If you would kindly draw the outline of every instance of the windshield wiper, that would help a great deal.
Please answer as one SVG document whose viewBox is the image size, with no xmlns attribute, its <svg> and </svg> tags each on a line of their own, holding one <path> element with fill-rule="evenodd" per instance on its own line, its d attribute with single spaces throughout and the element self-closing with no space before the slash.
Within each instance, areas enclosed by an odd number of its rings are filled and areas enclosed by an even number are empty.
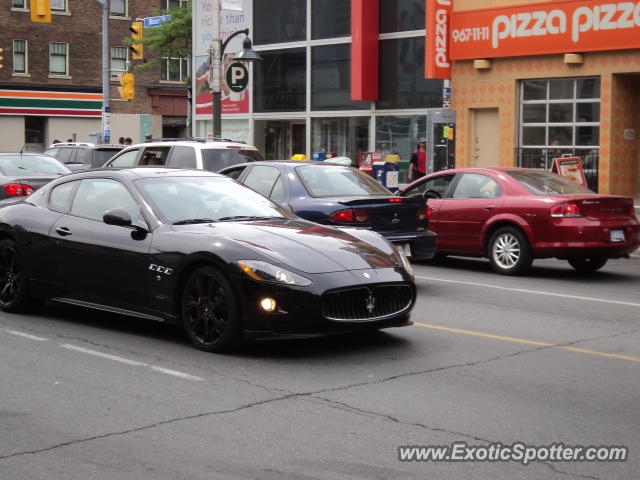
<svg viewBox="0 0 640 480">
<path fill-rule="evenodd" d="M 263 220 L 280 219 L 285 217 L 275 216 L 229 216 L 223 217 L 218 219 L 218 221 L 244 221 Z"/>
<path fill-rule="evenodd" d="M 179 221 L 174 222 L 173 225 L 184 225 L 188 224 L 207 223 L 212 223 L 216 221 L 216 220 L 209 218 L 196 218 L 192 219 L 187 219 Z"/>
</svg>

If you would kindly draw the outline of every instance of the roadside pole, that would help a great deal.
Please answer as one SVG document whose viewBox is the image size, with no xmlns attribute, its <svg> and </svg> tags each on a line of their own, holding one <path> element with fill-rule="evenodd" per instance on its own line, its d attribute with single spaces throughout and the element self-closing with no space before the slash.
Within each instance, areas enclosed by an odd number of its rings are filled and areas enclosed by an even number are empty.
<svg viewBox="0 0 640 480">
<path fill-rule="evenodd" d="M 102 143 L 110 143 L 111 130 L 110 123 L 110 103 L 109 80 L 110 66 L 109 43 L 109 21 L 110 0 L 96 0 L 102 7 L 102 89 L 103 97 L 102 120 Z"/>
</svg>

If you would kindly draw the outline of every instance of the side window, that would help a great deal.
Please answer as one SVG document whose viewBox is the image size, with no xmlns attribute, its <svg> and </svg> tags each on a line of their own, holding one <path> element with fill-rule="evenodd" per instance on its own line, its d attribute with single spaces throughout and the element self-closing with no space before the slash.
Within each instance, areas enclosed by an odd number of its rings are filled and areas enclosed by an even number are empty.
<svg viewBox="0 0 640 480">
<path fill-rule="evenodd" d="M 136 165 L 136 160 L 139 150 L 134 148 L 133 150 L 129 150 L 123 153 L 116 158 L 111 162 L 109 163 L 108 167 L 130 167 Z"/>
<path fill-rule="evenodd" d="M 185 146 L 174 146 L 170 156 L 168 165 L 170 166 L 184 168 L 197 168 L 195 150 L 193 147 Z"/>
<path fill-rule="evenodd" d="M 232 179 L 236 180 L 240 177 L 246 168 L 247 167 L 239 167 L 241 168 L 236 168 L 228 171 L 223 174 L 227 176 Z"/>
<path fill-rule="evenodd" d="M 167 164 L 167 158 L 169 153 L 170 147 L 150 147 L 144 148 L 142 155 L 139 162 L 139 165 L 143 166 L 145 165 L 154 166 L 163 166 Z"/>
<path fill-rule="evenodd" d="M 453 193 L 453 198 L 498 198 L 501 194 L 501 189 L 496 181 L 487 176 L 478 174 L 463 174 Z"/>
<path fill-rule="evenodd" d="M 277 168 L 269 166 L 254 166 L 245 179 L 243 183 L 265 196 L 268 197 L 272 190 L 276 181 L 280 174 Z"/>
<path fill-rule="evenodd" d="M 49 209 L 62 213 L 66 213 L 69 209 L 71 199 L 74 190 L 78 183 L 77 181 L 75 182 L 70 182 L 59 185 L 52 189 L 49 200 Z"/>
<path fill-rule="evenodd" d="M 126 210 L 134 223 L 140 218 L 140 210 L 135 200 L 124 186 L 117 181 L 109 179 L 86 179 L 81 181 L 80 185 L 75 196 L 71 209 L 70 214 L 94 220 L 102 221 L 102 218 L 105 212 L 114 208 L 122 208 Z"/>
<path fill-rule="evenodd" d="M 76 156 L 74 160 L 75 163 L 79 163 L 85 165 L 89 167 L 91 166 L 91 158 L 92 150 L 88 149 L 76 149 Z"/>
<path fill-rule="evenodd" d="M 405 196 L 420 196 L 429 191 L 435 191 L 441 198 L 445 197 L 447 190 L 455 175 L 448 174 L 450 175 L 442 175 L 431 178 L 417 185 L 411 189 L 405 192 Z"/>
<path fill-rule="evenodd" d="M 53 148 L 55 149 L 50 149 L 45 151 L 44 154 L 50 156 L 54 158 L 58 158 L 60 151 L 60 149 L 57 149 Z"/>
<path fill-rule="evenodd" d="M 59 149 L 59 152 L 57 158 L 60 162 L 65 164 L 70 162 L 71 153 L 73 152 L 73 149 L 69 148 L 61 148 L 63 149 Z"/>
<path fill-rule="evenodd" d="M 277 202 L 283 202 L 285 199 L 284 183 L 281 174 L 276 181 L 271 193 L 270 197 L 272 201 Z"/>
</svg>

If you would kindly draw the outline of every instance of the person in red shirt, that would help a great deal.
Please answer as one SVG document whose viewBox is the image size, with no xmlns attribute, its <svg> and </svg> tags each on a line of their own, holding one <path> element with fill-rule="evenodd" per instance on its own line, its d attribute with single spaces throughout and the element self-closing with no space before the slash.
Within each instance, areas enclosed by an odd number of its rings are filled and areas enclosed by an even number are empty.
<svg viewBox="0 0 640 480">
<path fill-rule="evenodd" d="M 418 147 L 412 154 L 410 161 L 408 176 L 408 179 L 412 181 L 417 180 L 417 179 L 426 175 L 427 162 L 426 149 L 426 139 L 423 137 L 418 140 Z"/>
</svg>

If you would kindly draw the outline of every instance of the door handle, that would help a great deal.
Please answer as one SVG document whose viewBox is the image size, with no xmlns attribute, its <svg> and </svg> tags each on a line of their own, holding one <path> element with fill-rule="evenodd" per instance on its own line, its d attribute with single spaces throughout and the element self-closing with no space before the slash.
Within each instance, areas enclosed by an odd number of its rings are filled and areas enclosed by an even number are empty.
<svg viewBox="0 0 640 480">
<path fill-rule="evenodd" d="M 72 234 L 72 232 L 66 227 L 58 227 L 57 229 L 56 227 L 56 232 L 61 236 L 67 236 Z"/>
<path fill-rule="evenodd" d="M 484 209 L 488 211 L 492 210 L 497 206 L 495 205 L 486 205 L 485 207 L 484 205 Z"/>
</svg>

